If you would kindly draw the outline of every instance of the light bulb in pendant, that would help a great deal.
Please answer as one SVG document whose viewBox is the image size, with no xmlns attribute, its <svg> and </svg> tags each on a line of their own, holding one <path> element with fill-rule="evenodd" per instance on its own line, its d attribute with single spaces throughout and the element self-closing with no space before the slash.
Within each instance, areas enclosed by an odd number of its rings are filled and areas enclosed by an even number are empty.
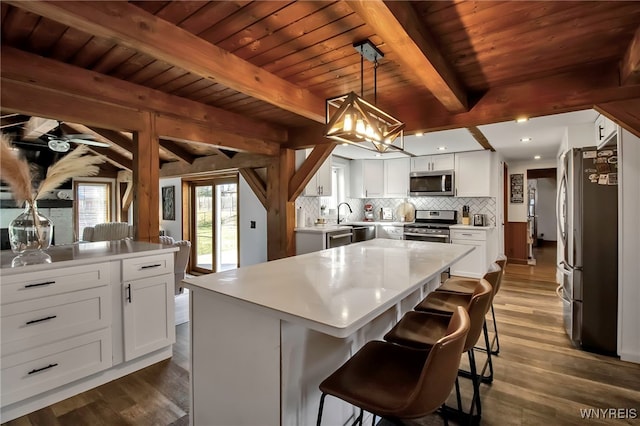
<svg viewBox="0 0 640 426">
<path fill-rule="evenodd" d="M 359 136 L 363 136 L 366 134 L 366 130 L 365 125 L 363 119 L 359 118 L 356 122 L 356 126 L 355 130 L 356 132 Z"/>
<path fill-rule="evenodd" d="M 351 114 L 348 113 L 344 115 L 343 130 L 348 132 L 352 131 L 353 127 L 353 120 Z"/>
</svg>

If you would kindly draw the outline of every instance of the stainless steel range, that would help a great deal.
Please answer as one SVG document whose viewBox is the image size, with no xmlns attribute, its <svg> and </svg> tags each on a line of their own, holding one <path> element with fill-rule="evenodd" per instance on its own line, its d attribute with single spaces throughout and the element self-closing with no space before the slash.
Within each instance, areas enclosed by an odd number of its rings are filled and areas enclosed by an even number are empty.
<svg viewBox="0 0 640 426">
<path fill-rule="evenodd" d="M 416 210 L 415 222 L 410 224 L 405 224 L 403 236 L 404 240 L 412 240 L 450 243 L 450 235 L 449 226 L 457 223 L 457 211 L 453 210 Z"/>
</svg>

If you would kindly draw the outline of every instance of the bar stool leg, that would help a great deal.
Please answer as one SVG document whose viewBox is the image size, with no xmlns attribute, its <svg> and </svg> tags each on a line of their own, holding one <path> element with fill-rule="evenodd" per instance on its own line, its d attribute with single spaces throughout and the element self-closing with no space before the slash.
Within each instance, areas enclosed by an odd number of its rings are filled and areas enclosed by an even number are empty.
<svg viewBox="0 0 640 426">
<path fill-rule="evenodd" d="M 321 425 L 321 421 L 323 409 L 324 401 L 327 394 L 323 393 L 322 393 L 321 397 L 320 402 L 317 420 L 317 424 L 315 425 L 319 426 Z"/>
<path fill-rule="evenodd" d="M 461 397 L 459 381 L 457 377 L 456 376 L 455 384 L 456 396 L 457 402 L 457 406 L 459 411 L 462 412 L 462 408 Z"/>
<path fill-rule="evenodd" d="M 358 418 L 354 421 L 353 426 L 358 425 L 363 426 L 363 410 L 364 409 L 360 408 L 360 412 Z"/>
<path fill-rule="evenodd" d="M 474 392 L 473 391 L 472 402 L 469 411 L 469 424 L 472 425 L 474 424 L 474 407 L 476 408 L 478 420 L 481 418 L 481 412 L 480 389 L 480 378 L 477 371 L 476 367 L 475 356 L 473 348 L 468 351 L 468 353 L 472 380 Z"/>
<path fill-rule="evenodd" d="M 375 414 L 373 414 L 372 419 L 372 426 L 375 426 L 375 422 L 377 417 Z"/>
<path fill-rule="evenodd" d="M 484 383 L 492 383 L 493 377 L 494 372 L 492 362 L 492 352 L 490 348 L 491 344 L 488 335 L 486 320 L 483 325 L 484 335 L 485 341 L 485 345 L 487 349 L 487 364 L 483 368 L 481 374 L 481 378 L 480 380 Z M 484 375 L 487 365 L 489 369 L 489 375 L 487 376 Z"/>
<path fill-rule="evenodd" d="M 493 322 L 494 331 L 495 335 L 494 339 L 496 343 L 496 348 L 497 349 L 493 350 L 493 343 L 491 346 L 491 350 L 493 355 L 498 355 L 500 350 L 499 338 L 498 337 L 497 323 L 496 321 L 494 308 L 492 302 L 491 306 L 491 310 Z"/>
</svg>

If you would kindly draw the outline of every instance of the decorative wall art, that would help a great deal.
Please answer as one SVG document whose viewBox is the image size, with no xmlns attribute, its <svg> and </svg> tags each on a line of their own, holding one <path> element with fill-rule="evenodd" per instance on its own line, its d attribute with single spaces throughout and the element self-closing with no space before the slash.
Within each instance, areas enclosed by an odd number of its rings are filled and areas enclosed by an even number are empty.
<svg viewBox="0 0 640 426">
<path fill-rule="evenodd" d="M 524 203 L 524 195 L 523 191 L 524 187 L 524 174 L 510 174 L 510 203 L 517 204 Z"/>
<path fill-rule="evenodd" d="M 162 187 L 162 220 L 175 220 L 175 186 L 169 186 L 165 187 Z"/>
</svg>

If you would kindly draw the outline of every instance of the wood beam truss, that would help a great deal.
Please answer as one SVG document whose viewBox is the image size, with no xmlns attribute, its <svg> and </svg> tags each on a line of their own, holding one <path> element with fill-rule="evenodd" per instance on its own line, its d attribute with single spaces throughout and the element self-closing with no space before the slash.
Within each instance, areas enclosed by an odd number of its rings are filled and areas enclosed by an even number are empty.
<svg viewBox="0 0 640 426">
<path fill-rule="evenodd" d="M 242 168 L 238 170 L 242 176 L 245 180 L 254 193 L 265 209 L 267 209 L 267 194 L 266 183 L 258 174 L 255 169 L 249 168 Z"/>
</svg>

